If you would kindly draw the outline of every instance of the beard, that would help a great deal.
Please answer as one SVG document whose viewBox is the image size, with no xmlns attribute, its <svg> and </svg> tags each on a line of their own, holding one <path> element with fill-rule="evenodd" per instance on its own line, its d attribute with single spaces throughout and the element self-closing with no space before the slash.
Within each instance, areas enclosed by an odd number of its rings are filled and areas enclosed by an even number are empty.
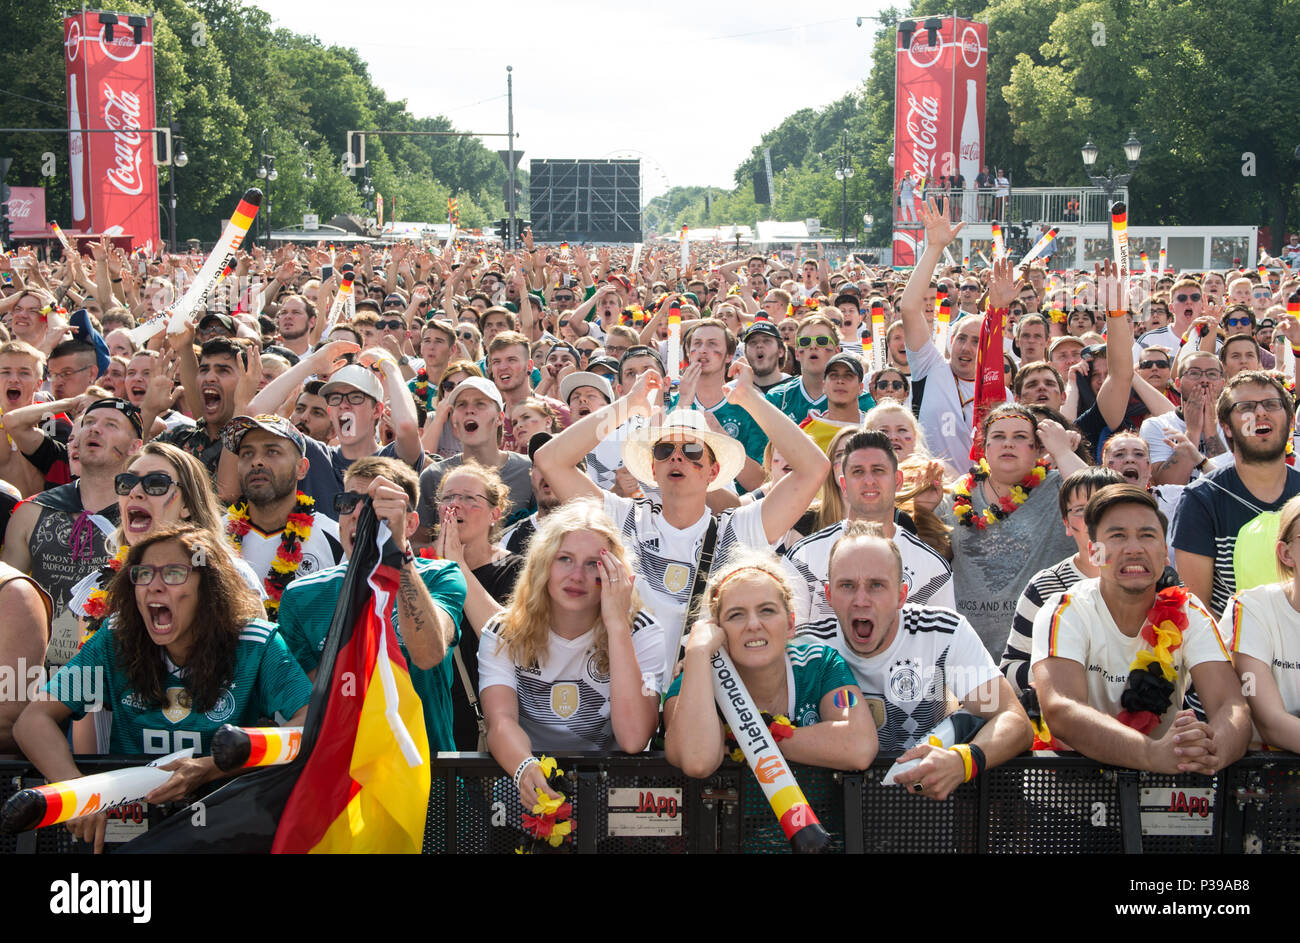
<svg viewBox="0 0 1300 943">
<path fill-rule="evenodd" d="M 1285 435 L 1275 444 L 1260 445 L 1256 443 L 1257 436 L 1234 436 L 1234 444 L 1240 451 L 1242 460 L 1248 464 L 1266 464 L 1277 461 L 1285 455 L 1287 441 Z"/>
<path fill-rule="evenodd" d="M 242 495 L 253 505 L 267 505 L 284 498 L 296 490 L 297 480 L 291 471 L 283 476 L 277 475 L 274 470 L 265 469 L 266 478 L 250 485 L 247 481 L 248 475 L 241 482 Z"/>
</svg>

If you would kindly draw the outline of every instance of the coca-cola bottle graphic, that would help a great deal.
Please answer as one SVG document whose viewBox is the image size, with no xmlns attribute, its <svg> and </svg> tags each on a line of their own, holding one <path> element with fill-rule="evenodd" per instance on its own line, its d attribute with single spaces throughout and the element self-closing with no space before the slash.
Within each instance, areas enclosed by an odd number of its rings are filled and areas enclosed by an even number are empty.
<svg viewBox="0 0 1300 943">
<path fill-rule="evenodd" d="M 959 171 L 964 179 L 963 218 L 967 220 L 977 220 L 977 206 L 976 178 L 980 172 L 981 144 L 981 133 L 976 96 L 976 79 L 966 79 L 966 107 L 961 129 L 959 147 Z"/>
<path fill-rule="evenodd" d="M 80 225 L 86 218 L 86 196 L 84 190 L 85 170 L 84 135 L 79 132 L 82 128 L 77 87 L 76 73 L 69 75 L 69 97 L 70 105 L 69 116 L 70 140 L 70 176 L 73 222 L 83 229 L 87 227 Z"/>
</svg>

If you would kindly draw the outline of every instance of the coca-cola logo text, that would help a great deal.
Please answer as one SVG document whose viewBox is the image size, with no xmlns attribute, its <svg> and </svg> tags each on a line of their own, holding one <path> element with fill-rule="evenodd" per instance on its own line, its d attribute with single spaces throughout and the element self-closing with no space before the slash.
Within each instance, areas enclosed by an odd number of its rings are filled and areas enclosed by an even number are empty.
<svg viewBox="0 0 1300 943">
<path fill-rule="evenodd" d="M 120 95 L 105 82 L 102 87 L 104 96 L 104 118 L 106 127 L 114 131 L 114 165 L 107 172 L 108 180 L 120 191 L 131 196 L 140 195 L 143 191 L 144 183 L 140 171 L 143 154 L 140 127 L 141 104 L 137 95 L 124 91 Z"/>
<path fill-rule="evenodd" d="M 115 30 L 112 41 L 105 38 L 106 27 L 102 27 L 98 39 L 99 46 L 104 55 L 117 62 L 129 62 L 137 55 L 142 45 L 151 44 L 151 37 L 142 34 L 141 43 L 137 44 L 134 40 L 133 30 L 124 24 L 119 24 Z"/>
<path fill-rule="evenodd" d="M 81 27 L 79 21 L 74 19 L 69 21 L 65 39 L 65 54 L 69 62 L 74 62 L 79 52 L 81 43 Z"/>
<path fill-rule="evenodd" d="M 973 27 L 967 26 L 963 31 L 961 45 L 962 58 L 966 65 L 973 68 L 980 63 L 982 52 L 982 47 L 978 33 Z"/>
<path fill-rule="evenodd" d="M 921 68 L 928 68 L 936 64 L 942 56 L 943 50 L 943 35 L 938 35 L 932 47 L 929 42 L 929 31 L 924 29 L 917 29 L 907 50 L 908 57 L 913 64 Z"/>
<path fill-rule="evenodd" d="M 35 202 L 31 199 L 24 199 L 17 197 L 11 197 L 7 204 L 8 216 L 11 221 L 25 220 L 31 217 L 31 212 Z"/>
<path fill-rule="evenodd" d="M 906 127 L 913 146 L 913 172 L 919 176 L 929 176 L 938 144 L 938 136 L 939 100 L 932 96 L 924 96 L 919 100 L 909 91 L 907 101 Z"/>
</svg>

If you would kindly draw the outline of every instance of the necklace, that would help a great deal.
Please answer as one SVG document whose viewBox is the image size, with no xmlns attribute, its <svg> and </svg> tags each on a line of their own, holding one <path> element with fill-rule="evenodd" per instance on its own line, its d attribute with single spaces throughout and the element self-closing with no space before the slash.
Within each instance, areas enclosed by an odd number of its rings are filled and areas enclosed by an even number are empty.
<svg viewBox="0 0 1300 943">
<path fill-rule="evenodd" d="M 981 514 L 975 515 L 971 497 L 973 487 L 989 479 L 991 471 L 986 459 L 981 458 L 977 466 L 956 484 L 954 491 L 953 512 L 958 523 L 965 526 L 983 530 L 990 524 L 1003 520 L 1027 501 L 1030 492 L 1045 479 L 1050 464 L 1044 459 L 1038 460 L 1032 470 L 1020 482 L 1012 487 L 1009 495 L 990 502 Z"/>
<path fill-rule="evenodd" d="M 122 566 L 130 550 L 130 545 L 123 544 L 116 553 L 100 570 L 97 585 L 90 593 L 84 605 L 85 614 L 93 622 L 87 628 L 81 643 L 82 644 L 92 636 L 107 613 L 107 587 Z"/>
<path fill-rule="evenodd" d="M 302 546 L 309 538 L 312 530 L 314 499 L 298 490 L 295 507 L 288 516 L 281 534 L 280 544 L 263 583 L 268 597 L 265 603 L 266 614 L 271 621 L 276 621 L 283 591 L 295 577 L 303 558 Z M 229 507 L 226 534 L 236 554 L 242 555 L 242 540 L 251 528 L 247 500 L 242 499 Z"/>
<path fill-rule="evenodd" d="M 1186 609 L 1189 594 L 1182 587 L 1174 586 L 1159 591 L 1138 636 L 1151 647 L 1139 650 L 1131 666 L 1128 682 L 1121 696 L 1122 709 L 1116 717 L 1120 722 L 1144 734 L 1149 734 L 1169 708 L 1176 687 L 1177 673 L 1172 653 L 1181 646 L 1188 621 Z"/>
</svg>

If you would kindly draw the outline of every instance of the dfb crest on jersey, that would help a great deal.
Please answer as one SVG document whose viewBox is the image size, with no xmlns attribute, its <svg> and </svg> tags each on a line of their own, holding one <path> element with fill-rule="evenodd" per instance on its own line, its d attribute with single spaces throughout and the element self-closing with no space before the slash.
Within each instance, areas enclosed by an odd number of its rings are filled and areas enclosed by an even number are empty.
<svg viewBox="0 0 1300 943">
<path fill-rule="evenodd" d="M 888 682 L 890 694 L 896 702 L 909 702 L 919 700 L 923 694 L 921 664 L 919 659 L 900 659 L 890 666 Z"/>
<path fill-rule="evenodd" d="M 559 717 L 566 720 L 577 711 L 579 704 L 579 693 L 578 684 L 571 682 L 564 682 L 553 685 L 551 692 L 551 710 Z"/>
</svg>

